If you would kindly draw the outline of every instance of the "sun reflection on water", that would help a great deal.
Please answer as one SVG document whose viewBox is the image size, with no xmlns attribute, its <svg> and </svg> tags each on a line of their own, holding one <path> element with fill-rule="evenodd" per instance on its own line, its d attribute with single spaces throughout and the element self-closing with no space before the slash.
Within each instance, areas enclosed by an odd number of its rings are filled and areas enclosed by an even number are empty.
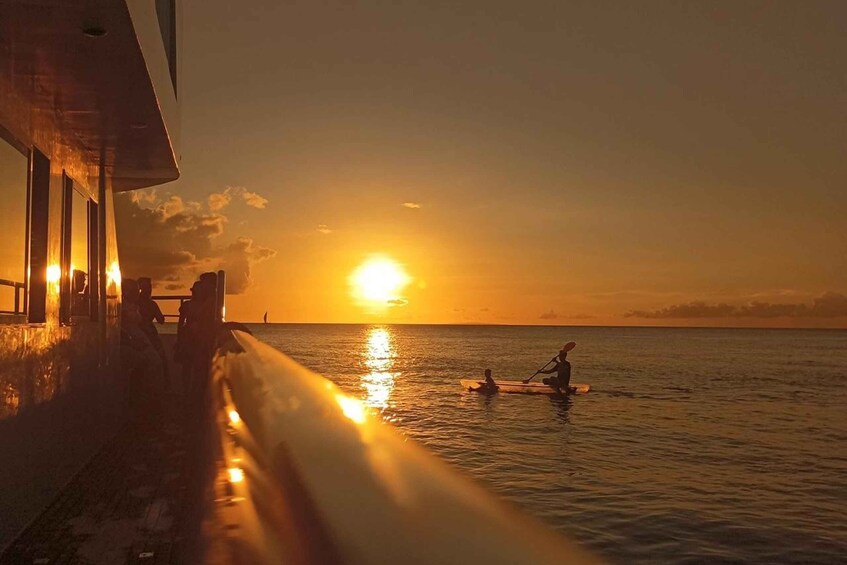
<svg viewBox="0 0 847 565">
<path fill-rule="evenodd" d="M 363 400 L 366 405 L 376 409 L 383 410 L 388 407 L 391 393 L 394 387 L 394 381 L 397 373 L 390 371 L 393 367 L 396 354 L 394 344 L 394 338 L 389 328 L 379 327 L 369 329 L 364 356 L 364 364 L 370 372 L 362 377 L 361 386 L 367 394 Z"/>
</svg>

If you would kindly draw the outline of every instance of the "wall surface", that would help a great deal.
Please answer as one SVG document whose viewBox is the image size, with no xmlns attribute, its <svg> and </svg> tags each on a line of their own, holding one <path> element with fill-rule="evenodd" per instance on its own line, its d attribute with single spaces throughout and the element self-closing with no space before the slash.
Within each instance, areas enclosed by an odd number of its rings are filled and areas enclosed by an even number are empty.
<svg viewBox="0 0 847 565">
<path fill-rule="evenodd" d="M 153 10 L 146 3 L 114 1 L 96 4 L 101 8 L 89 14 L 90 3 L 58 2 L 47 12 L 39 2 L 18 0 L 0 3 L 0 137 L 24 153 L 37 150 L 50 161 L 47 215 L 46 264 L 54 268 L 62 265 L 64 177 L 68 176 L 98 207 L 97 232 L 98 248 L 89 251 L 102 281 L 93 317 L 73 317 L 69 323 L 60 323 L 60 282 L 47 281 L 44 322 L 32 323 L 24 316 L 3 316 L 0 322 L 0 507 L 0 550 L 53 500 L 55 496 L 119 428 L 126 412 L 126 377 L 120 370 L 120 274 L 112 191 L 171 180 L 179 175 L 174 156 L 180 110 L 168 75 L 162 76 L 167 64 Z M 99 22 L 109 33 L 96 39 L 83 34 L 85 22 Z M 46 273 L 33 273 L 27 265 L 29 282 Z"/>
<path fill-rule="evenodd" d="M 46 296 L 46 322 L 30 324 L 24 320 L 0 324 L 0 450 L 3 454 L 0 470 L 0 484 L 4 485 L 0 503 L 0 547 L 4 546 L 40 511 L 116 429 L 121 422 L 122 390 L 118 368 L 119 308 L 119 283 L 116 279 L 110 286 L 107 301 L 107 316 L 103 323 L 76 316 L 68 325 L 59 322 L 60 284 L 48 282 Z M 96 200 L 98 178 L 87 174 L 95 165 L 83 161 L 60 140 L 51 140 L 40 130 L 38 149 L 51 160 L 50 167 L 47 261 L 49 265 L 61 265 L 63 171 L 74 175 L 78 184 L 88 189 L 90 196 Z M 111 194 L 107 193 L 105 205 L 107 222 L 99 231 L 104 234 L 108 261 L 118 265 Z M 33 146 L 33 139 L 20 140 Z M 109 339 L 103 344 L 102 333 Z"/>
</svg>

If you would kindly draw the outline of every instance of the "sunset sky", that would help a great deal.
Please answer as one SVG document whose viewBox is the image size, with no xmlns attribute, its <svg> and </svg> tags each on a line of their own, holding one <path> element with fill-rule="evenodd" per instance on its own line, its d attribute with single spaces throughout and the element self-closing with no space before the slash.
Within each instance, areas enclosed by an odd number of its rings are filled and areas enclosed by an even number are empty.
<svg viewBox="0 0 847 565">
<path fill-rule="evenodd" d="M 438 323 L 793 326 L 847 327 L 847 36 L 847 2 L 652 2 L 646 7 L 627 2 L 504 2 L 294 3 L 271 1 L 186 0 L 183 4 L 181 181 L 118 199 L 118 215 L 124 276 L 154 275 L 175 293 L 199 270 L 224 266 L 231 279 L 228 319 L 256 322 L 267 309 L 273 322 L 405 322 Z M 406 270 L 390 303 L 378 309 L 351 294 L 351 273 L 372 255 L 391 258 Z"/>
</svg>

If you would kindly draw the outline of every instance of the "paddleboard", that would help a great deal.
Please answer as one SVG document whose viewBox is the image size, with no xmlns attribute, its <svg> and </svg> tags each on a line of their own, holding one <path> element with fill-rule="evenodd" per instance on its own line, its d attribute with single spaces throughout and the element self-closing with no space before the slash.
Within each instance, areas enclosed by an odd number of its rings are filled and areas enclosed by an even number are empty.
<svg viewBox="0 0 847 565">
<path fill-rule="evenodd" d="M 505 393 L 524 394 L 556 395 L 560 393 L 554 388 L 548 385 L 542 383 L 532 382 L 525 384 L 521 381 L 511 381 L 497 380 L 498 392 Z M 459 381 L 464 389 L 471 391 L 475 391 L 486 382 L 486 381 L 463 379 Z M 570 388 L 572 393 L 583 394 L 589 392 L 591 387 L 587 384 L 571 383 Z"/>
</svg>

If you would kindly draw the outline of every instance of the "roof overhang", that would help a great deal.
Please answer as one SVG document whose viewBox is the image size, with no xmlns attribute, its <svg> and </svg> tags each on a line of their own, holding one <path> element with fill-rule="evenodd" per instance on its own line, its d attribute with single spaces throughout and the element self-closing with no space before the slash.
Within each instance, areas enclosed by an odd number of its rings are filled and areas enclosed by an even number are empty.
<svg viewBox="0 0 847 565">
<path fill-rule="evenodd" d="M 59 143 L 83 154 L 87 162 L 105 165 L 113 189 L 119 191 L 159 184 L 178 179 L 178 108 L 175 89 L 167 72 L 167 59 L 159 30 L 154 0 L 0 0 L 0 123 L 18 138 L 33 143 Z M 43 132 L 49 132 L 52 140 L 42 140 Z"/>
</svg>

